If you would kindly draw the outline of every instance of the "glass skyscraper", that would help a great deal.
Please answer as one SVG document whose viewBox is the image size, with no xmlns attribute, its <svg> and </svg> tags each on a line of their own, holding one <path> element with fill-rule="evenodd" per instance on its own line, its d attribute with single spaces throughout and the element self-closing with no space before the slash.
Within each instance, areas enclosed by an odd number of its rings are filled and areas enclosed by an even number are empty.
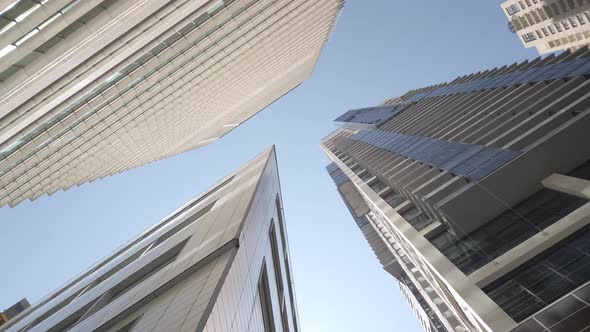
<svg viewBox="0 0 590 332">
<path fill-rule="evenodd" d="M 335 120 L 341 127 L 322 141 L 322 147 L 331 161 L 328 170 L 353 216 L 385 269 L 396 278 L 428 331 L 587 331 L 590 327 L 590 132 L 590 51 L 583 47 L 573 53 L 569 52 L 500 67 L 460 77 L 450 82 L 410 91 L 402 96 L 389 99 L 377 106 L 349 111 Z"/>
</svg>

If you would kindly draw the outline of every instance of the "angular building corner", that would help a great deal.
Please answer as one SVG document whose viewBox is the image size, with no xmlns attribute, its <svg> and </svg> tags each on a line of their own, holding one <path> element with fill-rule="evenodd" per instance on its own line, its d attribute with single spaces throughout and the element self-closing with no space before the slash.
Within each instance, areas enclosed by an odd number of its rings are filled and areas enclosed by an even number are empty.
<svg viewBox="0 0 590 332">
<path fill-rule="evenodd" d="M 98 263 L 0 327 L 1 332 L 22 331 L 108 331 L 119 332 L 144 331 L 299 331 L 297 314 L 283 213 L 275 151 L 273 147 L 239 169 Z"/>
<path fill-rule="evenodd" d="M 509 0 L 502 2 L 501 7 L 508 20 L 508 28 L 518 37 L 525 47 L 530 48 L 534 47 L 541 54 L 564 50 L 574 51 L 590 44 L 590 1 L 586 0 Z"/>
<path fill-rule="evenodd" d="M 55 0 L 49 1 L 15 0 L 0 3 L 0 41 L 0 205 L 11 205 L 108 176 L 161 159 L 204 146 L 218 139 L 299 85 L 312 73 L 324 45 L 330 36 L 343 5 L 343 0 L 306 0 L 284 1 L 260 0 L 103 0 Z"/>
<path fill-rule="evenodd" d="M 404 295 L 408 300 L 427 331 L 527 331 L 570 332 L 587 331 L 590 326 L 590 65 L 590 51 L 585 47 L 573 52 L 567 52 L 492 69 L 460 77 L 450 82 L 411 91 L 400 97 L 389 99 L 377 106 L 349 111 L 335 120 L 341 127 L 322 140 L 322 147 L 331 162 L 327 169 L 355 220 L 386 271 L 396 278 Z"/>
</svg>

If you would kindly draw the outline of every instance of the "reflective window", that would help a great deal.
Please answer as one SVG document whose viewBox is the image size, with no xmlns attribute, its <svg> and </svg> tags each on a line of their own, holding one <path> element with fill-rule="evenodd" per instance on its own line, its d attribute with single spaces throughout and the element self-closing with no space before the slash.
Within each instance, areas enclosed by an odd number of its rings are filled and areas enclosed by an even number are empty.
<svg viewBox="0 0 590 332">
<path fill-rule="evenodd" d="M 274 220 L 271 220 L 271 226 L 269 231 L 269 235 L 271 246 L 271 250 L 272 258 L 277 286 L 278 293 L 279 297 L 279 301 L 282 303 L 284 301 L 284 297 L 283 290 L 284 290 L 283 283 L 283 278 L 280 263 L 281 265 L 281 261 L 279 258 L 278 244 L 277 241 L 275 225 Z"/>
<path fill-rule="evenodd" d="M 269 287 L 268 278 L 266 270 L 266 266 L 264 263 L 263 265 L 258 285 L 258 290 L 262 314 L 262 319 L 264 327 L 264 332 L 275 332 L 274 320 L 272 310 L 272 306 Z"/>
<path fill-rule="evenodd" d="M 507 11 L 509 15 L 514 15 L 516 13 L 520 11 L 520 10 L 517 5 L 513 4 L 513 5 L 507 7 L 506 10 Z"/>
<path fill-rule="evenodd" d="M 588 281 L 590 277 L 590 225 L 580 230 L 508 274 L 483 289 L 502 309 L 516 321 L 521 321 Z M 555 314 L 540 317 L 549 323 L 560 321 L 555 319 Z M 563 306 L 575 305 L 572 301 L 566 302 Z"/>
<path fill-rule="evenodd" d="M 441 233 L 430 239 L 431 243 L 436 247 L 464 273 L 468 275 L 539 232 L 539 229 L 544 229 L 578 208 L 587 202 L 586 200 L 548 189 L 543 189 L 507 211 L 465 237 L 460 234 L 455 235 L 448 230 Z"/>
</svg>

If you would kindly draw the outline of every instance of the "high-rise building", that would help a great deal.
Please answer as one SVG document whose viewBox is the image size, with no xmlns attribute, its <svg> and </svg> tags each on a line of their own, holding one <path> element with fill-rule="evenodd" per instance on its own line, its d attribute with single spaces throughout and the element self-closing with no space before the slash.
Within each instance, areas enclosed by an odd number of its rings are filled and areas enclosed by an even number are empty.
<svg viewBox="0 0 590 332">
<path fill-rule="evenodd" d="M 583 48 L 574 53 L 566 52 L 460 77 L 450 82 L 411 91 L 400 97 L 389 99 L 378 106 L 350 111 L 335 120 L 342 126 L 322 141 L 322 148 L 332 162 L 328 170 L 351 213 L 385 269 L 396 278 L 428 331 L 569 331 L 588 331 L 590 324 L 590 117 L 590 50 Z"/>
<path fill-rule="evenodd" d="M 299 331 L 298 320 L 284 220 L 275 152 L 273 148 L 260 155 L 113 253 L 0 327 L 1 332 L 24 331 L 78 331 L 82 332 L 97 331 L 135 332 L 152 331 L 206 331 L 210 332 L 253 331 Z"/>
<path fill-rule="evenodd" d="M 517 35 L 526 48 L 535 47 L 540 54 L 568 49 L 574 51 L 581 47 L 590 44 L 590 1 L 586 0 L 508 0 L 500 4 L 509 21 L 509 29 Z"/>
<path fill-rule="evenodd" d="M 311 74 L 343 5 L 343 0 L 304 0 L 284 1 L 262 0 L 15 0 L 1 0 L 0 9 L 0 206 L 35 198 L 193 149 L 201 147 L 215 141 L 300 84 Z"/>
</svg>

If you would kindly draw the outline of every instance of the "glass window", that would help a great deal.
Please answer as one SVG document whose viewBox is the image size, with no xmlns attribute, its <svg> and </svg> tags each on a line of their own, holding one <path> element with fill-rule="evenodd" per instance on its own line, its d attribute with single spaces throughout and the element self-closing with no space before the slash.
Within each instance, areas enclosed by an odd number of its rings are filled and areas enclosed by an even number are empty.
<svg viewBox="0 0 590 332">
<path fill-rule="evenodd" d="M 479 228 L 468 235 L 460 234 L 455 235 L 448 230 L 433 237 L 429 240 L 436 247 L 465 274 L 470 274 L 481 267 L 539 232 L 539 229 L 544 229 L 578 208 L 587 202 L 586 200 L 548 189 L 543 189 L 528 198 L 504 213 Z"/>
<path fill-rule="evenodd" d="M 283 303 L 281 312 L 282 322 L 283 332 L 289 332 L 289 324 L 288 317 L 285 304 L 284 305 Z"/>
<path fill-rule="evenodd" d="M 269 231 L 269 235 L 271 246 L 272 259 L 274 268 L 275 276 L 279 298 L 280 303 L 284 303 L 284 295 L 283 293 L 284 289 L 283 282 L 283 278 L 281 270 L 281 260 L 279 259 L 278 242 L 276 235 L 276 229 L 274 225 L 274 220 L 271 220 L 271 226 Z"/>
<path fill-rule="evenodd" d="M 509 15 L 513 15 L 518 12 L 520 11 L 520 10 L 517 5 L 513 4 L 513 5 L 507 7 L 506 9 Z"/>
<path fill-rule="evenodd" d="M 263 265 L 258 284 L 258 294 L 260 301 L 262 315 L 262 319 L 264 327 L 264 332 L 275 332 L 274 320 L 272 310 L 272 305 L 268 280 L 265 262 Z"/>
<path fill-rule="evenodd" d="M 590 225 L 580 230 L 508 274 L 483 289 L 502 309 L 516 321 L 520 322 L 569 292 L 590 280 Z"/>
<path fill-rule="evenodd" d="M 530 32 L 523 35 L 522 36 L 523 40 L 526 42 L 530 42 L 536 40 L 536 39 L 535 35 L 531 32 Z"/>
</svg>

